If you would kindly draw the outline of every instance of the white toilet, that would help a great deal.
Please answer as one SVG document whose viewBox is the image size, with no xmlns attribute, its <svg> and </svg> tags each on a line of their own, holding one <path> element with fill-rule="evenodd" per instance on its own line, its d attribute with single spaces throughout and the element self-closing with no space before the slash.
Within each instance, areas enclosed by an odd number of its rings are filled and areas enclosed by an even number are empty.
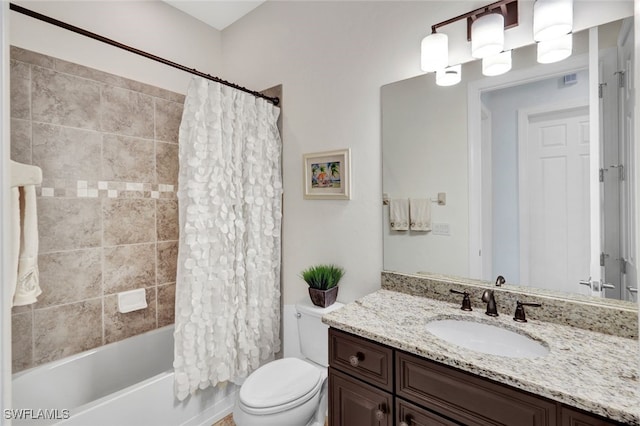
<svg viewBox="0 0 640 426">
<path fill-rule="evenodd" d="M 326 308 L 316 307 L 309 302 L 296 304 L 299 343 L 301 352 L 305 359 L 289 357 L 270 362 L 260 367 L 249 376 L 242 385 L 233 412 L 233 419 L 237 426 L 312 426 L 317 418 L 323 417 L 326 410 L 326 384 L 328 361 L 328 326 L 321 322 L 322 316 L 344 305 L 337 302 Z"/>
</svg>

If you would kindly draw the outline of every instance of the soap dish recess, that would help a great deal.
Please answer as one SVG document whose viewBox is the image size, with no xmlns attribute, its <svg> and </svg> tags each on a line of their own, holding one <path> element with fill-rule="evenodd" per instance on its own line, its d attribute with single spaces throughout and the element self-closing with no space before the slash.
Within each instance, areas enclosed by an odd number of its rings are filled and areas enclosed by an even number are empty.
<svg viewBox="0 0 640 426">
<path fill-rule="evenodd" d="M 121 313 L 126 313 L 138 310 L 147 308 L 146 293 L 144 288 L 123 292 L 118 293 L 118 311 Z"/>
</svg>

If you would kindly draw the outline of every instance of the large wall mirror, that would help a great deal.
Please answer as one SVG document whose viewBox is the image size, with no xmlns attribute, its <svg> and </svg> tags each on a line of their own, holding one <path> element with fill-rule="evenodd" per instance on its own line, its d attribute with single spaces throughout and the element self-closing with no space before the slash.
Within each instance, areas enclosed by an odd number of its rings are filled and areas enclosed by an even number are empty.
<svg viewBox="0 0 640 426">
<path fill-rule="evenodd" d="M 393 202 L 412 198 L 430 200 L 432 232 L 391 230 L 388 203 L 383 208 L 384 270 L 411 273 L 441 273 L 493 281 L 501 274 L 509 283 L 554 290 L 566 295 L 577 294 L 637 303 L 637 268 L 634 221 L 635 189 L 631 177 L 635 173 L 633 127 L 634 102 L 633 61 L 634 47 L 633 16 L 574 33 L 573 56 L 557 64 L 537 65 L 535 45 L 521 47 L 513 51 L 513 69 L 502 77 L 483 77 L 479 60 L 462 65 L 462 84 L 446 87 L 437 86 L 431 73 L 387 85 L 382 88 L 383 199 Z M 446 193 L 446 204 L 437 204 L 437 193 Z"/>
</svg>

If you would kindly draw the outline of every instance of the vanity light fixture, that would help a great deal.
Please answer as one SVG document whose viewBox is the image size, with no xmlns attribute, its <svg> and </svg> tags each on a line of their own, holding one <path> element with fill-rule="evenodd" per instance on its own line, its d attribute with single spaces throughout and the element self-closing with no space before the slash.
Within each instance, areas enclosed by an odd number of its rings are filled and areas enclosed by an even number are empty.
<svg viewBox="0 0 640 426">
<path fill-rule="evenodd" d="M 423 71 L 432 72 L 443 69 L 448 66 L 448 35 L 441 33 L 436 33 L 434 28 L 434 32 L 423 39 L 421 45 L 421 67 Z"/>
<path fill-rule="evenodd" d="M 461 81 L 461 64 L 452 66 L 442 69 L 436 71 L 436 84 L 440 86 L 451 86 L 456 84 Z"/>
<path fill-rule="evenodd" d="M 458 83 L 461 79 L 461 65 L 448 67 L 448 35 L 436 32 L 439 28 L 463 19 L 467 20 L 467 40 L 471 42 L 471 55 L 482 60 L 483 75 L 492 76 L 503 74 L 511 69 L 511 50 L 504 51 L 504 30 L 518 26 L 518 0 L 501 0 L 486 6 L 436 24 L 431 27 L 432 33 L 424 38 L 421 45 L 421 68 L 427 72 L 436 72 L 436 83 L 444 87 Z M 560 61 L 570 56 L 572 52 L 573 0 L 534 0 L 533 37 L 537 44 L 537 61 L 545 64 Z"/>
<path fill-rule="evenodd" d="M 537 62 L 544 64 L 547 64 L 560 61 L 570 56 L 572 52 L 572 34 L 570 33 L 558 38 L 545 41 L 540 41 L 537 45 Z"/>
<path fill-rule="evenodd" d="M 463 19 L 467 20 L 467 40 L 472 42 L 472 53 L 474 57 L 482 58 L 500 53 L 503 49 L 504 41 L 504 30 L 518 25 L 518 0 L 501 0 L 489 5 L 436 24 L 431 27 L 432 33 L 423 39 L 421 45 L 421 67 L 424 72 L 436 72 L 436 83 L 440 85 L 450 85 L 455 84 L 461 80 L 461 69 L 460 65 L 448 67 L 448 38 L 446 34 L 436 32 L 439 28 Z"/>
<path fill-rule="evenodd" d="M 509 71 L 512 67 L 512 63 L 511 50 L 509 50 L 482 59 L 482 71 L 483 75 L 488 76 L 495 76 L 503 74 Z"/>
<path fill-rule="evenodd" d="M 545 64 L 561 61 L 571 55 L 572 51 L 573 10 L 573 0 L 536 0 L 534 4 L 533 17 L 533 39 L 538 42 L 537 49 L 537 62 Z"/>
<path fill-rule="evenodd" d="M 558 38 L 572 32 L 573 28 L 573 0 L 536 0 L 533 7 L 533 32 L 534 42 L 547 41 Z"/>
<path fill-rule="evenodd" d="M 476 58 L 485 58 L 496 55 L 504 50 L 504 18 L 502 14 L 498 12 L 484 15 L 474 20 L 471 26 L 471 46 L 472 56 Z"/>
</svg>

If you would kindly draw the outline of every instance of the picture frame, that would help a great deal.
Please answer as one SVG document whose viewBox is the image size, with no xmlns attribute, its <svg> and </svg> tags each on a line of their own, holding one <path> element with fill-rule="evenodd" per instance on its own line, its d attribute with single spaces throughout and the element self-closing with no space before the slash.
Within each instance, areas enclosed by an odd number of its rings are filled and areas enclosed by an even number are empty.
<svg viewBox="0 0 640 426">
<path fill-rule="evenodd" d="M 349 200 L 351 197 L 351 178 L 350 149 L 343 149 L 331 151 L 303 154 L 304 194 L 304 199 L 334 199 Z"/>
</svg>

